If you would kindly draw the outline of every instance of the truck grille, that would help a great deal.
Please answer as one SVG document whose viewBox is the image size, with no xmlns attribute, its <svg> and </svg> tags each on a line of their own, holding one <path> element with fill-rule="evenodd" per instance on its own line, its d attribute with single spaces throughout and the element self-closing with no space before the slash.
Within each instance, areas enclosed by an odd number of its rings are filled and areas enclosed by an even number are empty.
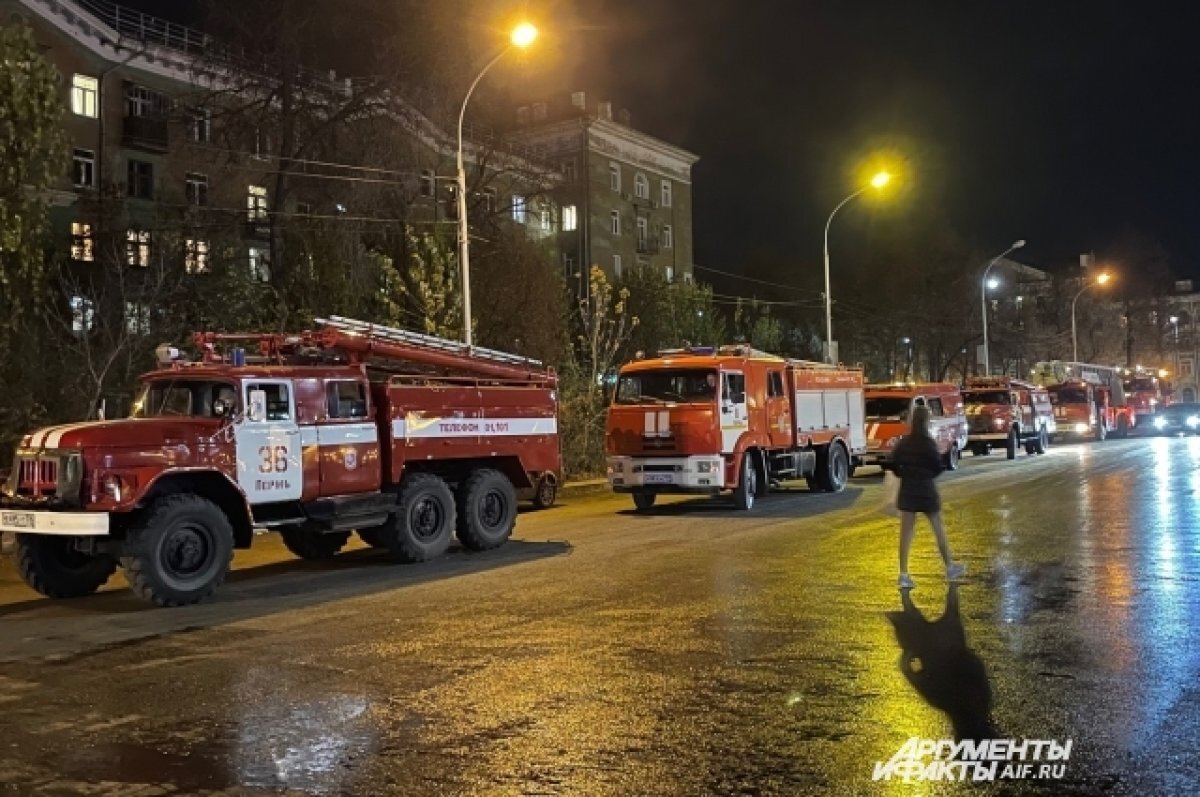
<svg viewBox="0 0 1200 797">
<path fill-rule="evenodd" d="M 79 500 L 82 481 L 82 460 L 79 452 L 63 450 L 17 451 L 6 492 L 13 497 L 40 501 L 55 499 L 73 502 Z"/>
</svg>

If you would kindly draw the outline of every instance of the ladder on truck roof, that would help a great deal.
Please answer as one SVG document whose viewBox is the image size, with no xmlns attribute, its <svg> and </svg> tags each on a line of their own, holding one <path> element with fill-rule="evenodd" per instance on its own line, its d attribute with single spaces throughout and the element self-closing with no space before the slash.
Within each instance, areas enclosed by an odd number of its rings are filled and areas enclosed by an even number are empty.
<svg viewBox="0 0 1200 797">
<path fill-rule="evenodd" d="M 474 346 L 468 347 L 465 343 L 435 336 L 334 315 L 327 319 L 318 318 L 314 321 L 321 326 L 338 330 L 348 334 L 361 335 L 404 344 L 429 348 L 463 356 L 538 369 L 542 368 L 543 363 L 539 360 L 497 350 Z"/>
</svg>

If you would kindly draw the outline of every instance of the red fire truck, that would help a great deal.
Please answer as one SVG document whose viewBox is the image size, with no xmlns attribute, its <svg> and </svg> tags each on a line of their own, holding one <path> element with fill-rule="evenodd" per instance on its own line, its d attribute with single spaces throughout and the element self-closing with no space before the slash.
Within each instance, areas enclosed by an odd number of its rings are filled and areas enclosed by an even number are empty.
<svg viewBox="0 0 1200 797">
<path fill-rule="evenodd" d="M 1117 368 L 1091 364 L 1059 361 L 1038 362 L 1033 369 L 1033 380 L 1047 389 L 1054 408 L 1057 436 L 1087 438 L 1101 441 L 1109 436 L 1124 437 L 1137 425 L 1134 410 L 1126 400 L 1121 371 Z"/>
<path fill-rule="evenodd" d="M 336 316 L 300 334 L 196 334 L 203 359 L 188 363 L 170 346 L 159 347 L 160 368 L 146 375 L 130 419 L 51 426 L 24 437 L 0 498 L 0 529 L 17 534 L 17 562 L 23 579 L 49 597 L 73 597 L 95 592 L 120 564 L 133 591 L 161 607 L 195 603 L 211 595 L 225 578 L 235 548 L 249 548 L 255 528 L 278 529 L 290 551 L 306 559 L 331 557 L 346 544 L 352 530 L 399 561 L 423 561 L 444 553 L 456 532 L 464 548 L 493 549 L 508 540 L 516 520 L 518 488 L 535 491 L 560 474 L 555 375 L 535 360 Z"/>
<path fill-rule="evenodd" d="M 1157 373 L 1139 366 L 1134 369 L 1126 369 L 1124 373 L 1123 386 L 1128 404 L 1132 409 L 1135 419 L 1139 422 L 1145 423 L 1147 429 L 1151 428 L 1152 417 L 1167 403 L 1167 394 L 1169 388 L 1164 381 L 1167 374 L 1164 370 Z"/>
<path fill-rule="evenodd" d="M 862 460 L 864 465 L 878 465 L 884 470 L 891 468 L 894 448 L 909 430 L 911 409 L 915 406 L 926 407 L 930 412 L 930 430 L 944 459 L 945 469 L 956 470 L 959 464 L 961 453 L 967 446 L 968 428 L 961 390 L 957 385 L 945 383 L 896 383 L 866 386 L 865 394 L 868 449 Z"/>
<path fill-rule="evenodd" d="M 730 489 L 738 509 L 750 509 L 775 481 L 805 478 L 811 490 L 842 491 L 855 464 L 866 449 L 862 370 L 785 359 L 740 345 L 711 348 L 692 348 L 660 352 L 658 357 L 630 362 L 621 368 L 614 401 L 608 412 L 606 438 L 609 481 L 616 492 L 630 493 L 638 510 L 649 509 L 661 493 L 715 494 Z"/>
<path fill-rule="evenodd" d="M 1008 459 L 1015 459 L 1018 448 L 1024 446 L 1028 454 L 1045 454 L 1050 439 L 1057 429 L 1052 406 L 1047 391 L 1037 385 L 1005 376 L 968 377 L 963 394 L 969 426 L 968 445 L 974 455 L 987 455 L 993 447 L 1004 447 Z"/>
</svg>

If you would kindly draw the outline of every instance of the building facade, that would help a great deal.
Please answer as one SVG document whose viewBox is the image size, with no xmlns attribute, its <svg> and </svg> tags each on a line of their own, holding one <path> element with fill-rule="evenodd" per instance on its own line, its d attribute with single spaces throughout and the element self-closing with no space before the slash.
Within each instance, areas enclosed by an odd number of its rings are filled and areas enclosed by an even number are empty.
<svg viewBox="0 0 1200 797">
<path fill-rule="evenodd" d="M 538 160 L 558 165 L 563 181 L 549 193 L 560 214 L 555 232 L 567 281 L 585 291 L 589 266 L 598 266 L 615 279 L 632 267 L 659 269 L 668 280 L 693 279 L 692 168 L 699 156 L 635 129 L 626 110 L 614 115 L 609 101 L 590 103 L 585 92 L 574 92 L 567 97 L 533 103 L 517 108 L 517 139 L 532 148 Z"/>
</svg>

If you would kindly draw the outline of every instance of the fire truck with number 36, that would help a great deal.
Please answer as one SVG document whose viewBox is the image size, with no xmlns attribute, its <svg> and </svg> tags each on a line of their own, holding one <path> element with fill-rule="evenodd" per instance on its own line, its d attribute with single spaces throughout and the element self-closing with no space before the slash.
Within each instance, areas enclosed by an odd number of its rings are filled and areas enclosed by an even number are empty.
<svg viewBox="0 0 1200 797">
<path fill-rule="evenodd" d="M 691 348 L 660 352 L 658 357 L 630 362 L 620 369 L 615 397 L 607 418 L 606 441 L 610 482 L 615 491 L 630 494 L 638 510 L 649 509 L 662 493 L 714 494 L 731 490 L 736 507 L 747 511 L 776 482 L 804 478 L 812 491 L 840 492 L 866 449 L 862 369 L 780 358 L 741 344 L 718 348 Z"/>
<path fill-rule="evenodd" d="M 131 418 L 52 426 L 23 437 L 8 480 L 0 494 L 0 531 L 16 532 L 18 569 L 27 584 L 48 597 L 65 598 L 94 593 L 120 565 L 136 594 L 162 607 L 195 603 L 211 595 L 224 580 L 235 548 L 249 548 L 255 529 L 278 529 L 290 551 L 307 560 L 334 556 L 353 533 L 402 562 L 424 561 L 444 553 L 455 534 L 466 549 L 483 550 L 503 545 L 516 525 L 518 490 L 532 491 L 536 504 L 552 503 L 560 471 L 555 374 L 532 359 L 336 316 L 298 334 L 195 334 L 202 360 L 188 363 L 170 346 L 159 347 L 160 368 L 146 375 Z"/>
</svg>

